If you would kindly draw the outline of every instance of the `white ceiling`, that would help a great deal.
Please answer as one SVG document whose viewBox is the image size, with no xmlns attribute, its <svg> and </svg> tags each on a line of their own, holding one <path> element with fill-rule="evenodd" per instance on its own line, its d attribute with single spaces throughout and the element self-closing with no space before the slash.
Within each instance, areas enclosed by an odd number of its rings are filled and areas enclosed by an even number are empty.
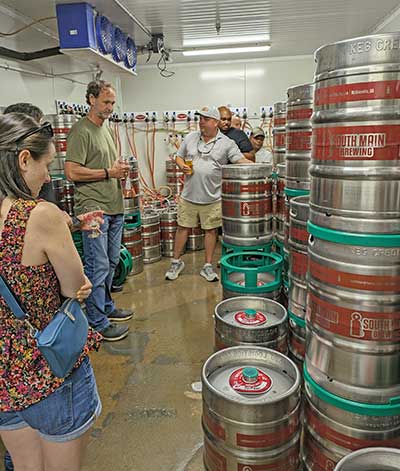
<svg viewBox="0 0 400 471">
<path fill-rule="evenodd" d="M 216 24 L 219 19 L 221 26 L 219 37 L 259 34 L 268 34 L 272 45 L 270 52 L 247 54 L 243 56 L 232 55 L 228 57 L 214 56 L 204 56 L 200 58 L 184 58 L 180 52 L 172 53 L 173 63 L 245 58 L 247 59 L 311 54 L 322 44 L 370 33 L 388 16 L 399 9 L 399 0 L 210 0 L 118 0 L 126 9 L 139 18 L 144 25 L 153 33 L 164 33 L 167 48 L 181 49 L 185 40 L 217 37 Z M 113 0 L 91 0 L 98 10 L 133 36 L 138 45 L 148 43 L 149 37 L 128 18 Z M 13 11 L 24 16 L 26 20 L 55 15 L 55 0 L 0 0 L 0 14 L 5 14 L 1 5 L 6 5 Z M 57 27 L 54 19 L 45 23 L 43 28 L 57 38 Z M 51 47 L 57 44 L 57 40 L 43 34 L 43 47 Z M 27 38 L 32 32 L 26 31 L 20 34 Z M 60 3 L 69 3 L 83 0 L 68 0 Z M 144 64 L 146 56 L 138 62 Z"/>
</svg>

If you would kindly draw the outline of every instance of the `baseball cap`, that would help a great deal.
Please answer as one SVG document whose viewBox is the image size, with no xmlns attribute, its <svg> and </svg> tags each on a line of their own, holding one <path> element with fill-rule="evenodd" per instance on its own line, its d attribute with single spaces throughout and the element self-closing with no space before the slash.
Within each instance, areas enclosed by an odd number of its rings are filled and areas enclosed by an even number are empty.
<svg viewBox="0 0 400 471">
<path fill-rule="evenodd" d="M 219 120 L 220 120 L 220 114 L 216 106 L 203 106 L 200 110 L 195 112 L 195 115 L 198 115 Z"/>
<path fill-rule="evenodd" d="M 258 127 L 254 127 L 251 133 L 251 134 L 253 137 L 257 137 L 260 136 L 265 137 L 265 134 L 262 128 Z"/>
</svg>

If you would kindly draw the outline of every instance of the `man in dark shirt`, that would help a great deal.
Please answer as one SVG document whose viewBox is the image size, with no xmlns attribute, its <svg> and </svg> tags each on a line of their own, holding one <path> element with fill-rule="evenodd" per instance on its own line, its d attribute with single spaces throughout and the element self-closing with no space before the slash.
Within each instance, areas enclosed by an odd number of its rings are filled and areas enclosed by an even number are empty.
<svg viewBox="0 0 400 471">
<path fill-rule="evenodd" d="M 218 109 L 220 114 L 220 120 L 218 125 L 221 132 L 236 143 L 244 157 L 254 162 L 255 160 L 255 153 L 252 145 L 250 141 L 245 132 L 239 129 L 234 128 L 231 126 L 232 118 L 232 112 L 228 107 L 224 106 L 220 106 Z"/>
</svg>

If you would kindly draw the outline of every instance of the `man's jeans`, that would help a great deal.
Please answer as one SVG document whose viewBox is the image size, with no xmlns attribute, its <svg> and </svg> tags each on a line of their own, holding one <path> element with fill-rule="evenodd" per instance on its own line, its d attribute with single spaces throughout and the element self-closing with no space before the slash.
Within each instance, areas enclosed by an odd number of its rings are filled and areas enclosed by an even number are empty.
<svg viewBox="0 0 400 471">
<path fill-rule="evenodd" d="M 115 309 L 110 292 L 115 269 L 119 261 L 123 224 L 124 221 L 122 213 L 117 215 L 104 215 L 104 222 L 100 227 L 102 234 L 96 238 L 90 238 L 91 231 L 82 231 L 85 269 L 85 273 L 91 282 L 93 286 L 91 295 L 86 299 L 86 305 L 89 324 L 97 331 L 101 331 L 110 325 L 107 315 Z"/>
</svg>

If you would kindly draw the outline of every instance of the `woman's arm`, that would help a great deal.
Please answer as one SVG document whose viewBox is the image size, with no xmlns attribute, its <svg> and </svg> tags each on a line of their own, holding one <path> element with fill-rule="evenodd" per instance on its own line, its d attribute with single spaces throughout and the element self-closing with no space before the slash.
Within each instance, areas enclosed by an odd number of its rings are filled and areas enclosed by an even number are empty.
<svg viewBox="0 0 400 471">
<path fill-rule="evenodd" d="M 61 294 L 66 297 L 76 297 L 78 291 L 86 282 L 84 274 L 82 262 L 75 247 L 68 227 L 66 223 L 61 210 L 51 203 L 44 202 L 40 202 L 32 212 L 30 219 L 30 230 L 34 231 L 39 237 L 35 239 L 40 243 L 40 248 L 46 256 L 53 267 L 55 271 L 61 287 Z"/>
</svg>

